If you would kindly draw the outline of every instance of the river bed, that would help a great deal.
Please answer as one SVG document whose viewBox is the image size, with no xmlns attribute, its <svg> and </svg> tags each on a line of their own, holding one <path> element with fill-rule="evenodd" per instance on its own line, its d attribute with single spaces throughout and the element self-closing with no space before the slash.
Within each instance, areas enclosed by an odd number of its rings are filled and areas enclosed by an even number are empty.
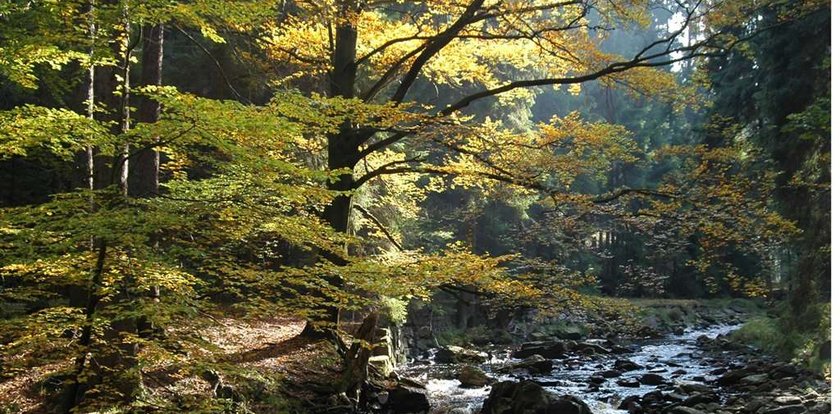
<svg viewBox="0 0 840 414">
<path fill-rule="evenodd" d="M 511 349 L 490 349 L 491 360 L 479 367 L 496 381 L 529 379 L 556 393 L 573 395 L 584 400 L 595 414 L 627 413 L 616 408 L 623 399 L 632 395 L 643 395 L 658 388 L 653 385 L 640 384 L 637 388 L 618 385 L 618 380 L 633 380 L 646 373 L 654 373 L 676 383 L 685 382 L 701 383 L 708 374 L 710 364 L 696 346 L 697 338 L 703 335 L 713 338 L 737 329 L 740 325 L 722 325 L 687 331 L 680 335 L 673 335 L 659 339 L 620 343 L 631 352 L 620 354 L 588 355 L 571 355 L 562 359 L 554 360 L 554 366 L 550 374 L 542 375 L 514 376 L 494 373 L 500 368 L 518 360 L 510 357 Z M 475 388 L 462 388 L 459 381 L 455 378 L 459 366 L 451 364 L 437 364 L 430 358 L 405 365 L 399 369 L 399 374 L 419 379 L 426 383 L 433 412 L 477 413 L 490 392 L 491 387 Z M 588 380 L 595 374 L 612 368 L 616 360 L 629 360 L 641 365 L 641 369 L 629 370 L 614 378 L 606 378 L 604 382 L 594 389 Z"/>
</svg>

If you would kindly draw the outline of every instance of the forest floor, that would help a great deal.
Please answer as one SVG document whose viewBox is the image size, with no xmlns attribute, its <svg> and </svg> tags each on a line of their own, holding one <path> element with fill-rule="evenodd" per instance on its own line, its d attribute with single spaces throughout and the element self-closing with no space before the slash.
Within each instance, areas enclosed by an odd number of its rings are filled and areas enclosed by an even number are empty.
<svg viewBox="0 0 840 414">
<path fill-rule="evenodd" d="M 279 317 L 248 320 L 232 317 L 216 319 L 214 323 L 199 334 L 215 351 L 210 360 L 206 354 L 199 359 L 214 367 L 213 375 L 180 369 L 184 364 L 176 362 L 144 369 L 143 373 L 145 392 L 143 398 L 150 407 L 160 406 L 155 402 L 170 401 L 176 396 L 180 403 L 196 407 L 213 395 L 224 394 L 225 388 L 239 394 L 237 388 L 246 386 L 244 371 L 250 370 L 261 374 L 260 381 L 278 381 L 278 386 L 274 391 L 287 394 L 286 399 L 306 401 L 305 389 L 290 389 L 280 387 L 290 384 L 315 384 L 334 377 L 337 373 L 333 350 L 329 344 L 323 341 L 312 341 L 299 336 L 306 322 L 300 318 Z M 43 414 L 54 412 L 51 403 L 55 401 L 57 385 L 50 378 L 73 365 L 70 356 L 64 360 L 46 365 L 34 367 L 5 380 L 0 379 L 0 413 Z"/>
</svg>

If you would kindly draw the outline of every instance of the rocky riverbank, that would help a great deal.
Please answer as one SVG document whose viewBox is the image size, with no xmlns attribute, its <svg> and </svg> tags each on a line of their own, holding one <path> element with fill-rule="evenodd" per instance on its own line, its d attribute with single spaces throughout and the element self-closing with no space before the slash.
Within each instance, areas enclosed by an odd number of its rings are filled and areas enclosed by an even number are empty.
<svg viewBox="0 0 840 414">
<path fill-rule="evenodd" d="M 504 346 L 487 345 L 470 347 L 448 346 L 431 350 L 413 363 L 400 370 L 401 374 L 420 378 L 425 385 L 431 413 L 523 414 L 540 412 L 561 414 L 616 413 L 736 414 L 829 413 L 829 385 L 817 374 L 800 367 L 782 362 L 732 341 L 728 334 L 751 314 L 749 309 L 709 307 L 711 312 L 696 308 L 667 307 L 649 312 L 648 331 L 644 338 L 589 339 L 566 332 L 542 340 Z M 380 412 L 414 412 L 388 409 Z"/>
</svg>

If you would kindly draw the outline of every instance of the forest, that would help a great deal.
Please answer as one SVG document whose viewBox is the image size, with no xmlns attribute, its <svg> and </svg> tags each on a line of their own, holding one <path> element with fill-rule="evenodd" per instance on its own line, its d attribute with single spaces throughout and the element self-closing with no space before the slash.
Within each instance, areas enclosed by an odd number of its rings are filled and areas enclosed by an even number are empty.
<svg viewBox="0 0 840 414">
<path fill-rule="evenodd" d="M 642 414 L 795 414 L 831 412 L 830 339 L 830 1 L 820 0 L 0 0 L 0 414 L 23 413 Z"/>
</svg>

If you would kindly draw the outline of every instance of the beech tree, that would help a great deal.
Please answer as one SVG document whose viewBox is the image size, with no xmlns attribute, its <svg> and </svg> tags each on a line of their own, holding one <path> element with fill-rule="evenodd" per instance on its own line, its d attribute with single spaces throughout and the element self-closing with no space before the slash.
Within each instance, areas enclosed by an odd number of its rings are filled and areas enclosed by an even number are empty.
<svg viewBox="0 0 840 414">
<path fill-rule="evenodd" d="M 422 174 L 453 177 L 475 185 L 497 182 L 548 195 L 552 204 L 604 204 L 622 196 L 677 197 L 650 189 L 623 189 L 612 195 L 576 194 L 569 191 L 569 183 L 582 174 L 603 171 L 610 159 L 632 159 L 632 151 L 621 130 L 607 125 L 586 123 L 574 114 L 525 133 L 508 130 L 495 120 L 477 121 L 469 117 L 470 105 L 489 98 L 504 103 L 532 97 L 538 87 L 565 87 L 574 93 L 582 82 L 594 81 L 623 86 L 636 93 L 655 95 L 686 105 L 693 95 L 677 82 L 669 69 L 680 62 L 719 55 L 738 46 L 744 40 L 715 29 L 762 6 L 734 1 L 707 2 L 493 1 L 369 2 L 340 0 L 321 3 L 285 2 L 284 15 L 263 39 L 267 54 L 295 69 L 283 71 L 280 82 L 308 87 L 311 92 L 385 108 L 403 108 L 411 117 L 388 120 L 375 116 L 348 118 L 337 131 L 330 132 L 320 148 L 325 152 L 326 167 L 340 176 L 328 186 L 339 194 L 324 212 L 324 217 L 337 232 L 347 232 L 355 192 L 372 181 L 387 182 L 388 177 Z M 603 52 L 598 45 L 613 27 L 649 24 L 647 10 L 655 5 L 671 12 L 667 34 L 625 56 Z M 458 88 L 451 100 L 416 100 L 420 88 Z M 337 309 L 330 309 L 327 320 L 336 321 Z M 340 285 L 338 277 L 331 282 Z"/>
</svg>

